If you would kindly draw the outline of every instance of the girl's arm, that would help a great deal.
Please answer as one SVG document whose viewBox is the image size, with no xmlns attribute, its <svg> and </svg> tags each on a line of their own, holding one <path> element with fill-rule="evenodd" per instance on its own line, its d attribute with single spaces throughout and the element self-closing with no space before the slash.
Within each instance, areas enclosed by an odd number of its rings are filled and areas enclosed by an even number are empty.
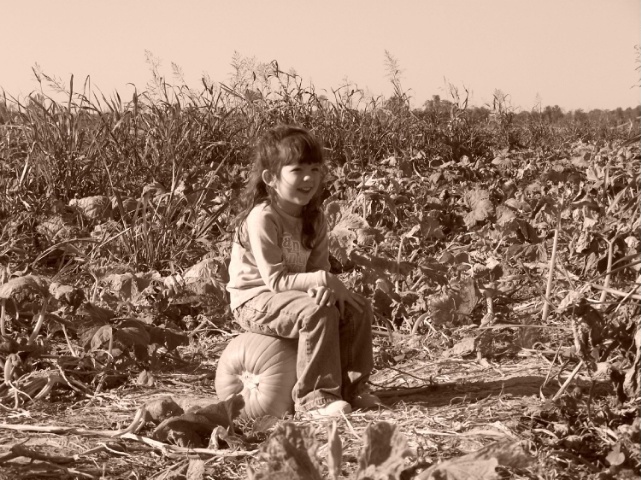
<svg viewBox="0 0 641 480">
<path fill-rule="evenodd" d="M 278 236 L 279 228 L 274 218 L 262 211 L 252 211 L 247 219 L 247 232 L 251 250 L 261 277 L 270 290 L 277 292 L 295 290 L 307 292 L 310 288 L 327 285 L 327 272 L 323 270 L 301 273 L 292 273 L 287 271 L 285 267 L 282 250 L 278 243 Z"/>
<path fill-rule="evenodd" d="M 306 272 L 312 272 L 322 270 L 328 272 L 330 271 L 329 252 L 329 247 L 328 226 L 324 215 L 322 215 L 320 219 L 320 227 L 314 247 L 307 262 Z"/>
<path fill-rule="evenodd" d="M 307 271 L 323 271 L 327 272 L 326 284 L 327 290 L 321 287 L 310 291 L 310 296 L 314 297 L 318 305 L 327 305 L 336 302 L 342 316 L 344 313 L 344 306 L 346 302 L 350 304 L 358 311 L 362 311 L 364 300 L 348 290 L 339 278 L 329 272 L 330 268 L 329 255 L 329 239 L 327 223 L 323 215 L 321 226 L 317 240 L 308 260 L 307 267 Z"/>
</svg>

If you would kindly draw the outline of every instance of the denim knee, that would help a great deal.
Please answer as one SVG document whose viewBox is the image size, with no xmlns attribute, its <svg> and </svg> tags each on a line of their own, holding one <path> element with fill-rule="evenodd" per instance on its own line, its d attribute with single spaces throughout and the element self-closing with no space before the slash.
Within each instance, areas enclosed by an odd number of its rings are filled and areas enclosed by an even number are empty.
<svg viewBox="0 0 641 480">
<path fill-rule="evenodd" d="M 315 306 L 311 313 L 302 323 L 302 328 L 307 329 L 305 330 L 314 329 L 320 327 L 324 329 L 329 326 L 337 327 L 340 320 L 340 313 L 337 307 L 333 306 Z"/>
</svg>

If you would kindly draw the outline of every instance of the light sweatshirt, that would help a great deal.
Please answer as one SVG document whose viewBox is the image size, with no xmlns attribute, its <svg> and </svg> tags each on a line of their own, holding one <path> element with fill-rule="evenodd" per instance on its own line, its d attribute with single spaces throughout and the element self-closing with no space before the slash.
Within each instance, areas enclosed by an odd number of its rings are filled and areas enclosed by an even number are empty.
<svg viewBox="0 0 641 480">
<path fill-rule="evenodd" d="M 263 292 L 280 292 L 292 290 L 307 291 L 313 287 L 328 285 L 327 273 L 330 267 L 329 258 L 329 245 L 327 225 L 324 215 L 321 219 L 321 227 L 312 250 L 306 249 L 302 244 L 302 219 L 287 214 L 276 206 L 263 203 L 253 208 L 245 221 L 245 228 L 241 230 L 242 246 L 237 240 L 233 243 L 229 268 L 230 279 L 227 288 L 230 294 L 230 306 L 233 310 Z"/>
</svg>

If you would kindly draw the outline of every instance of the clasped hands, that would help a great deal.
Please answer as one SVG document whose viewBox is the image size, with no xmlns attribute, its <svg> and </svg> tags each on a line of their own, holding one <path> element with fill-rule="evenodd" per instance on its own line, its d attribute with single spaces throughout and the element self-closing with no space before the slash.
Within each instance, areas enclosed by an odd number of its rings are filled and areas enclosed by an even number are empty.
<svg viewBox="0 0 641 480">
<path fill-rule="evenodd" d="M 345 303 L 349 304 L 359 312 L 363 311 L 364 302 L 363 298 L 347 289 L 341 281 L 333 275 L 330 279 L 330 286 L 323 286 L 313 287 L 308 290 L 309 296 L 313 298 L 316 304 L 320 306 L 337 306 L 342 316 L 344 315 Z"/>
</svg>

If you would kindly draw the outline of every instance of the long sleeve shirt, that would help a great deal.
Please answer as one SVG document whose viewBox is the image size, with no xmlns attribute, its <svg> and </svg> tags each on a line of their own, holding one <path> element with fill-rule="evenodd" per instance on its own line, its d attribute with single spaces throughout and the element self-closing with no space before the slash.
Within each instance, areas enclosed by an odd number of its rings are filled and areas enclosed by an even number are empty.
<svg viewBox="0 0 641 480">
<path fill-rule="evenodd" d="M 260 204 L 251 210 L 245 222 L 245 227 L 241 232 L 242 243 L 233 242 L 229 272 L 230 278 L 227 288 L 230 294 L 230 306 L 233 310 L 262 292 L 281 292 L 291 290 L 307 291 L 313 287 L 328 285 L 327 273 L 330 267 L 329 258 L 329 243 L 326 219 L 321 217 L 321 225 L 313 249 L 308 251 L 302 244 L 302 219 L 287 214 L 274 205 Z"/>
</svg>

